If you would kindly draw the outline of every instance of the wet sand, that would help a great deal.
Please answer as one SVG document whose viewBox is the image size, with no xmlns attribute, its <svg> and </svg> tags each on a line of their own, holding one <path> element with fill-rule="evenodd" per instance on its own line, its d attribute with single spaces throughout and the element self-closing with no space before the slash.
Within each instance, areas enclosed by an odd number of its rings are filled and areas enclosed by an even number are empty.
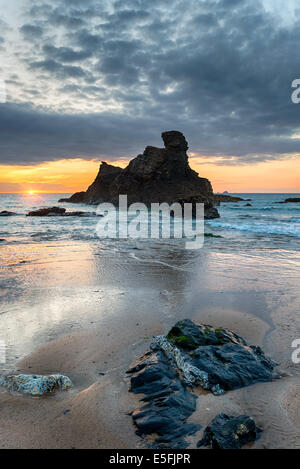
<svg viewBox="0 0 300 469">
<path fill-rule="evenodd" d="M 32 260 L 23 265 L 16 262 L 4 284 L 14 284 L 14 292 L 9 288 L 1 290 L 1 333 L 8 345 L 8 361 L 3 371 L 43 374 L 62 373 L 70 377 L 75 385 L 71 391 L 44 398 L 31 398 L 0 391 L 0 448 L 143 448 L 147 443 L 136 436 L 129 412 L 138 405 L 138 397 L 128 393 L 128 380 L 125 370 L 147 350 L 153 336 L 166 333 L 177 320 L 187 317 L 197 322 L 231 329 L 246 338 L 249 343 L 263 346 L 267 355 L 280 362 L 280 368 L 286 375 L 279 380 L 234 391 L 218 397 L 200 391 L 196 412 L 189 418 L 205 427 L 220 412 L 252 415 L 264 432 L 253 448 L 300 448 L 300 414 L 299 407 L 300 385 L 300 365 L 294 365 L 291 360 L 291 342 L 300 336 L 299 298 L 298 285 L 293 262 L 280 267 L 278 259 L 263 252 L 255 255 L 226 253 L 210 249 L 210 244 L 196 256 L 186 251 L 170 251 L 163 260 L 160 254 L 142 258 L 142 252 L 127 252 L 122 255 L 98 254 L 92 246 L 77 244 L 68 250 L 38 245 L 32 249 Z M 192 448 L 202 435 L 200 431 L 189 440 Z"/>
</svg>

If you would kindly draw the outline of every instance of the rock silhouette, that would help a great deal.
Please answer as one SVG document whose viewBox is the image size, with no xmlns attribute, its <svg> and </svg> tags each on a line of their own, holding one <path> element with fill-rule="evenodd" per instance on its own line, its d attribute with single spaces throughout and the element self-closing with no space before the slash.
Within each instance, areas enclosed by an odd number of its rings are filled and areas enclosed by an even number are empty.
<svg viewBox="0 0 300 469">
<path fill-rule="evenodd" d="M 94 212 L 85 212 L 81 211 L 67 212 L 65 208 L 56 207 L 53 207 L 49 208 L 43 208 L 33 211 L 30 212 L 25 216 L 30 217 L 49 217 L 53 216 L 68 217 L 83 217 L 94 216 L 98 215 Z"/>
<path fill-rule="evenodd" d="M 282 204 L 287 203 L 300 203 L 300 198 L 288 198 L 283 201 L 277 203 L 280 203 Z"/>
<path fill-rule="evenodd" d="M 96 204 L 103 202 L 110 202 L 118 205 L 119 195 L 127 195 L 129 204 L 140 202 L 150 205 L 152 203 L 169 203 L 186 201 L 194 204 L 198 202 L 205 204 L 205 218 L 218 218 L 219 214 L 214 207 L 213 191 L 210 181 L 204 178 L 200 178 L 197 173 L 190 168 L 187 154 L 188 144 L 183 134 L 177 131 L 171 131 L 162 133 L 165 148 L 159 148 L 147 146 L 143 154 L 139 155 L 129 162 L 128 166 L 124 169 L 110 165 L 104 162 L 100 166 L 100 170 L 95 180 L 86 192 L 75 193 L 68 199 L 61 199 L 60 202 Z"/>
<path fill-rule="evenodd" d="M 4 210 L 5 211 L 1 211 L 0 214 L 1 217 L 5 217 L 12 216 L 16 215 L 16 213 Z"/>
</svg>

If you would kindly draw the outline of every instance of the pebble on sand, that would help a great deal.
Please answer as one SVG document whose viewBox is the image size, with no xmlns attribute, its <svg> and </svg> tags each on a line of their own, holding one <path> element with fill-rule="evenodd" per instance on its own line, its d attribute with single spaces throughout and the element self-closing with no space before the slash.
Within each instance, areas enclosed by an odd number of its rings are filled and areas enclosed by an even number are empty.
<svg viewBox="0 0 300 469">
<path fill-rule="evenodd" d="M 58 374 L 46 376 L 40 375 L 25 375 L 11 375 L 0 377 L 0 386 L 4 387 L 11 391 L 15 392 L 19 392 L 26 395 L 40 396 L 60 390 L 64 391 L 70 389 L 72 386 L 72 382 L 68 377 Z"/>
</svg>

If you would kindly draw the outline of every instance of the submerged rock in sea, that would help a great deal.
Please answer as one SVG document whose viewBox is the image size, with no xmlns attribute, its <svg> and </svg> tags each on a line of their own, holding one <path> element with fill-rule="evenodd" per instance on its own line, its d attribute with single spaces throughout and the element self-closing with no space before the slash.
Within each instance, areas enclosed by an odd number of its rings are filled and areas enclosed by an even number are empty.
<svg viewBox="0 0 300 469">
<path fill-rule="evenodd" d="M 21 393 L 27 395 L 37 396 L 41 396 L 49 393 L 53 393 L 60 390 L 63 391 L 70 389 L 73 386 L 71 381 L 68 377 L 58 374 L 46 376 L 40 375 L 12 375 L 0 377 L 0 386 L 4 387 L 11 391 Z"/>
<path fill-rule="evenodd" d="M 205 218 L 216 218 L 220 215 L 214 207 L 213 191 L 210 181 L 204 178 L 200 178 L 197 173 L 190 168 L 187 153 L 188 145 L 183 134 L 177 131 L 169 131 L 162 134 L 165 148 L 159 148 L 147 146 L 143 154 L 139 155 L 131 161 L 125 169 L 113 166 L 103 162 L 96 178 L 92 185 L 84 192 L 76 193 L 68 199 L 60 199 L 64 202 L 95 204 L 103 202 L 110 202 L 118 205 L 119 196 L 126 194 L 128 198 L 128 204 L 139 202 L 149 205 L 153 203 L 171 203 L 189 198 L 192 203 L 205 203 Z"/>
<path fill-rule="evenodd" d="M 61 216 L 65 214 L 66 210 L 65 208 L 56 207 L 52 207 L 50 208 L 42 208 L 35 211 L 32 211 L 27 214 L 28 217 L 35 217 L 54 216 Z"/>
<path fill-rule="evenodd" d="M 222 238 L 224 237 L 220 235 L 216 235 L 212 233 L 204 233 L 204 237 L 207 238 Z"/>
<path fill-rule="evenodd" d="M 5 211 L 1 211 L 0 214 L 1 217 L 5 217 L 12 216 L 16 215 L 16 213 L 4 210 Z"/>
<path fill-rule="evenodd" d="M 214 200 L 214 204 L 216 205 L 220 205 L 220 203 L 227 203 L 243 201 L 249 201 L 252 199 L 244 199 L 240 197 L 222 194 L 214 194 L 213 198 Z"/>
<path fill-rule="evenodd" d="M 203 439 L 197 443 L 197 447 L 209 446 L 213 449 L 239 449 L 246 444 L 257 440 L 263 430 L 257 427 L 253 418 L 243 415 L 235 417 L 224 414 L 219 414 L 210 424 L 205 430 Z"/>
<path fill-rule="evenodd" d="M 96 212 L 87 212 L 79 211 L 67 212 L 65 208 L 56 207 L 52 207 L 50 208 L 42 208 L 35 211 L 32 211 L 27 214 L 28 217 L 40 217 L 55 216 L 70 217 L 77 216 L 75 217 L 80 217 L 97 216 Z"/>
<path fill-rule="evenodd" d="M 87 212 L 79 211 L 75 211 L 73 212 L 67 212 L 62 216 L 69 217 L 75 217 L 73 216 L 80 217 L 85 217 L 96 216 L 100 216 L 102 215 L 97 215 L 96 212 Z"/>
<path fill-rule="evenodd" d="M 133 366 L 127 371 L 131 376 L 131 392 L 146 394 L 142 401 L 147 403 L 131 414 L 139 435 L 159 434 L 154 444 L 159 447 L 163 445 L 174 448 L 186 448 L 185 436 L 194 432 L 200 427 L 187 425 L 186 421 L 195 409 L 196 396 L 192 394 L 191 389 L 199 386 L 217 396 L 226 392 L 260 382 L 270 381 L 280 376 L 274 372 L 275 363 L 264 355 L 262 349 L 256 346 L 249 346 L 244 339 L 232 331 L 222 328 L 215 328 L 205 325 L 197 325 L 186 319 L 177 323 L 170 331 L 166 337 L 156 337 L 151 345 L 151 349 Z"/>
<path fill-rule="evenodd" d="M 283 201 L 277 203 L 283 204 L 286 203 L 300 203 L 300 198 L 288 198 Z"/>
</svg>

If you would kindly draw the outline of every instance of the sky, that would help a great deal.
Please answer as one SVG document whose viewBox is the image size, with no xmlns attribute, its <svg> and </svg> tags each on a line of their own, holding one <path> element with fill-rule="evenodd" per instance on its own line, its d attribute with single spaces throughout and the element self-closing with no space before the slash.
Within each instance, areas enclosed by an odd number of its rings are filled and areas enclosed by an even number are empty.
<svg viewBox="0 0 300 469">
<path fill-rule="evenodd" d="M 0 192 L 22 192 L 32 190 L 44 192 L 72 192 L 85 189 L 95 178 L 101 160 L 125 167 L 130 159 L 141 153 L 147 145 L 162 146 L 161 131 L 178 130 L 184 133 L 189 144 L 190 165 L 202 176 L 210 179 L 216 192 L 300 192 L 300 105 L 292 102 L 292 81 L 300 78 L 300 5 L 296 0 L 19 0 L 0 1 Z"/>
</svg>

